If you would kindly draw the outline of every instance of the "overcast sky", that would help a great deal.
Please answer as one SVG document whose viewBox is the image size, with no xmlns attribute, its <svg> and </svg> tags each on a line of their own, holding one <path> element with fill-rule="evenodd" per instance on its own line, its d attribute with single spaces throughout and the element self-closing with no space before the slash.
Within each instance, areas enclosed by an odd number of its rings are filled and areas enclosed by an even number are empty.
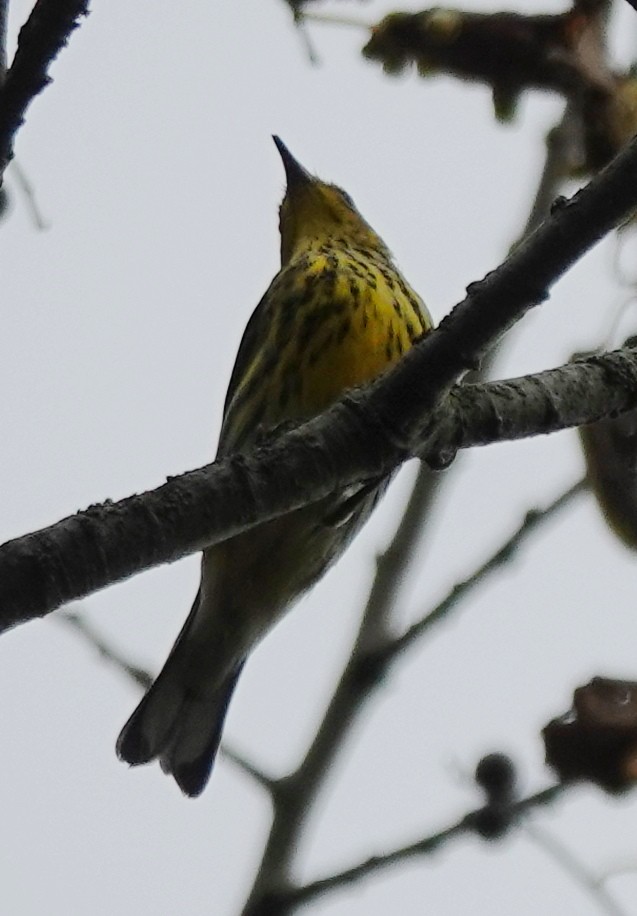
<svg viewBox="0 0 637 916">
<path fill-rule="evenodd" d="M 316 25 L 310 31 L 323 65 L 312 68 L 281 0 L 194 0 L 180 5 L 166 0 L 94 0 L 92 12 L 53 67 L 54 83 L 32 104 L 16 150 L 51 228 L 37 232 L 9 171 L 12 212 L 0 227 L 4 330 L 0 337 L 2 541 L 42 526 L 95 502 L 153 488 L 169 476 L 208 462 L 214 453 L 226 386 L 244 325 L 278 266 L 277 209 L 284 186 L 282 166 L 269 135 L 278 133 L 308 169 L 347 188 L 439 320 L 460 299 L 466 285 L 497 265 L 522 227 L 542 163 L 544 136 L 561 112 L 558 99 L 525 96 L 513 126 L 495 124 L 488 90 L 443 79 L 424 81 L 412 74 L 392 81 L 358 55 L 364 34 Z M 636 556 L 613 541 L 590 498 L 581 499 L 399 667 L 342 754 L 302 852 L 301 878 L 310 879 L 445 826 L 481 801 L 468 777 L 482 753 L 503 749 L 517 761 L 525 794 L 549 783 L 538 730 L 569 705 L 572 689 L 596 674 L 637 678 Z M 135 687 L 51 617 L 16 629 L 1 639 L 0 708 L 2 735 L 0 911 L 21 916 L 46 914 L 236 916 L 268 827 L 268 802 L 250 781 L 223 759 L 200 800 L 187 801 L 155 765 L 130 771 L 114 757 L 115 737 L 140 696 Z M 413 468 L 406 469 L 348 555 L 263 644 L 246 669 L 227 721 L 226 738 L 273 773 L 285 773 L 302 754 L 345 656 L 373 571 L 374 556 L 393 532 Z M 399 621 L 417 618 L 498 546 L 529 508 L 549 501 L 583 472 L 576 436 L 569 431 L 539 440 L 491 447 L 461 456 L 432 531 L 400 596 Z M 522 832 L 497 845 L 461 838 L 427 861 L 417 861 L 318 902 L 306 912 L 330 916 L 502 913 L 589 916 L 600 912 L 591 899 Z M 498 366 L 499 376 L 518 375 L 556 365 L 599 342 L 622 295 L 613 276 L 613 243 L 604 243 L 559 283 L 550 299 L 515 330 Z M 197 591 L 197 557 L 143 575 L 86 600 L 81 611 L 118 648 L 155 672 L 163 662 Z M 533 820 L 560 838 L 596 875 L 637 860 L 637 802 L 582 789 Z M 637 873 L 613 879 L 608 886 L 627 914 L 637 915 Z M 613 28 L 625 60 L 637 34 L 628 4 Z M 332 3 L 332 10 L 377 20 L 391 7 L 374 3 Z M 12 0 L 12 40 L 30 4 Z"/>
</svg>

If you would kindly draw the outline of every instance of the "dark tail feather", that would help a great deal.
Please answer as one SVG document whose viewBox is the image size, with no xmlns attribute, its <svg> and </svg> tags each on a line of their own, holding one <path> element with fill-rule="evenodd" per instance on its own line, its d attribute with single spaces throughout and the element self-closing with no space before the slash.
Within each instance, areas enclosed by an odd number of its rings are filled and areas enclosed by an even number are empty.
<svg viewBox="0 0 637 916">
<path fill-rule="evenodd" d="M 244 665 L 245 659 L 236 667 L 208 700 L 198 699 L 193 702 L 185 700 L 180 718 L 167 746 L 161 753 L 160 762 L 163 771 L 168 774 L 172 774 L 183 793 L 190 797 L 198 797 L 208 782 L 220 744 L 225 719 L 231 698 Z M 207 723 L 202 733 L 202 719 L 203 715 Z"/>
<path fill-rule="evenodd" d="M 215 638 L 215 633 L 207 629 L 206 617 L 201 615 L 201 593 L 198 592 L 191 610 L 162 670 L 124 726 L 117 741 L 116 750 L 119 758 L 133 766 L 147 763 L 158 758 L 164 771 L 173 775 L 183 792 L 190 796 L 199 796 L 208 781 L 219 745 L 227 709 L 245 660 L 229 663 L 223 649 L 224 642 Z"/>
<path fill-rule="evenodd" d="M 227 710 L 244 662 L 243 661 L 212 691 L 193 692 L 174 677 L 170 665 L 163 670 L 122 729 L 116 747 L 119 758 L 133 766 L 146 763 L 158 757 L 163 770 L 174 777 L 183 792 L 190 797 L 197 797 L 207 784 L 219 746 Z"/>
</svg>

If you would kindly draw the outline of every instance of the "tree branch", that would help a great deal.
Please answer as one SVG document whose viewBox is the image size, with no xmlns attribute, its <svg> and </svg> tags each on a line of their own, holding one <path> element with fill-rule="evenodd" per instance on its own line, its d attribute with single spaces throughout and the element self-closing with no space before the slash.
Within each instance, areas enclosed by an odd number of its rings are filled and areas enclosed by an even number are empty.
<svg viewBox="0 0 637 916">
<path fill-rule="evenodd" d="M 426 440 L 425 451 L 420 453 L 437 465 L 445 464 L 457 449 L 531 437 L 591 423 L 629 409 L 627 405 L 635 400 L 637 380 L 637 349 L 625 347 L 610 353 L 600 354 L 576 360 L 561 367 L 519 378 L 493 382 L 482 385 L 456 385 L 435 411 L 431 422 L 434 432 Z"/>
<path fill-rule="evenodd" d="M 32 184 L 17 158 L 14 158 L 11 163 L 11 173 L 19 187 L 25 201 L 33 223 L 36 229 L 43 231 L 50 228 L 50 224 L 41 211 L 36 198 L 35 190 Z"/>
<path fill-rule="evenodd" d="M 82 637 L 85 641 L 97 651 L 100 657 L 115 667 L 124 674 L 144 691 L 148 690 L 155 678 L 146 670 L 136 665 L 114 650 L 113 646 L 99 634 L 97 630 L 87 621 L 85 616 L 69 610 L 58 615 L 55 619 L 60 621 Z"/>
<path fill-rule="evenodd" d="M 13 148 L 16 132 L 24 121 L 26 110 L 35 96 L 41 92 L 50 81 L 47 69 L 68 41 L 73 30 L 78 28 L 78 18 L 88 15 L 88 0 L 37 0 L 31 14 L 20 32 L 16 54 L 0 90 L 0 185 L 6 167 L 13 156 Z"/>
<path fill-rule="evenodd" d="M 476 833 L 484 807 L 470 812 L 451 825 L 433 834 L 384 854 L 367 859 L 343 871 L 300 887 L 294 887 L 272 894 L 261 902 L 260 906 L 243 912 L 245 916 L 285 916 L 299 907 L 322 895 L 372 875 L 377 874 L 394 865 L 402 863 L 411 858 L 430 855 L 450 840 L 466 834 Z M 562 784 L 557 784 L 525 798 L 512 802 L 509 810 L 511 820 L 519 818 L 530 810 L 551 803 L 565 791 L 566 787 Z"/>
<path fill-rule="evenodd" d="M 237 455 L 170 481 L 155 491 L 94 507 L 43 530 L 6 543 L 0 549 L 0 630 L 44 613 L 144 568 L 167 562 L 229 536 L 263 518 L 264 508 L 268 518 L 326 495 L 348 482 L 380 476 L 388 471 L 391 432 L 384 426 L 380 441 L 363 407 L 380 386 L 354 392 L 327 413 L 248 455 Z M 433 417 L 434 438 L 423 432 L 424 451 L 439 460 L 457 448 L 531 435 L 596 420 L 603 416 L 632 408 L 637 404 L 637 350 L 624 349 L 526 378 L 484 385 L 456 386 Z M 347 427 L 347 411 L 360 404 L 352 419 L 362 421 Z M 337 418 L 339 439 L 332 438 L 331 417 Z M 407 457 L 394 446 L 394 456 Z"/>
<path fill-rule="evenodd" d="M 533 232 L 543 222 L 564 182 L 577 168 L 581 168 L 584 157 L 581 118 L 576 106 L 570 100 L 566 106 L 561 121 L 550 130 L 546 138 L 546 154 L 542 174 L 522 237 L 523 238 Z"/>
<path fill-rule="evenodd" d="M 444 598 L 403 634 L 390 642 L 379 653 L 379 662 L 386 666 L 395 661 L 399 655 L 412 646 L 433 626 L 446 618 L 453 609 L 475 588 L 484 583 L 488 576 L 512 560 L 523 543 L 542 525 L 572 502 L 575 497 L 587 489 L 587 479 L 582 479 L 570 487 L 543 509 L 529 510 L 520 525 L 495 553 L 465 579 L 455 584 Z"/>
</svg>

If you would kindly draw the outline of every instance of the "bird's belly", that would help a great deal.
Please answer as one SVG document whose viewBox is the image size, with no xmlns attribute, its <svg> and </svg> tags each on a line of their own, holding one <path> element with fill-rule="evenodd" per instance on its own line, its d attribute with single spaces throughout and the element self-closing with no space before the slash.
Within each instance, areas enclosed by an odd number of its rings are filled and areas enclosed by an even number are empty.
<svg viewBox="0 0 637 916">
<path fill-rule="evenodd" d="M 333 564 L 368 518 L 386 485 L 383 481 L 376 490 L 369 493 L 343 524 L 331 524 L 329 520 L 339 499 L 332 497 L 263 524 L 205 551 L 202 566 L 202 581 L 208 607 L 223 625 L 226 639 L 239 649 L 252 647 L 296 600 L 316 583 L 329 566 Z"/>
</svg>

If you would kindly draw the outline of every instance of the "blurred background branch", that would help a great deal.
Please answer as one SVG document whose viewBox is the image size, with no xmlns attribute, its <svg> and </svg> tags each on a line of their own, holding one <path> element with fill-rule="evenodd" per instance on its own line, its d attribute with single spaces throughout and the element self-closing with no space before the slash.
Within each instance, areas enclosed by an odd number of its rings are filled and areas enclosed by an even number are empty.
<svg viewBox="0 0 637 916">
<path fill-rule="evenodd" d="M 48 71 L 50 65 L 67 43 L 73 31 L 78 27 L 80 18 L 88 15 L 88 0 L 37 0 L 29 17 L 20 32 L 16 53 L 0 87 L 0 184 L 7 165 L 13 157 L 13 149 L 15 136 L 25 117 L 26 111 L 32 101 L 51 81 Z M 0 24 L 5 30 L 8 3 L 4 2 L 0 8 Z M 0 38 L 4 38 L 4 32 L 0 29 Z"/>
</svg>

